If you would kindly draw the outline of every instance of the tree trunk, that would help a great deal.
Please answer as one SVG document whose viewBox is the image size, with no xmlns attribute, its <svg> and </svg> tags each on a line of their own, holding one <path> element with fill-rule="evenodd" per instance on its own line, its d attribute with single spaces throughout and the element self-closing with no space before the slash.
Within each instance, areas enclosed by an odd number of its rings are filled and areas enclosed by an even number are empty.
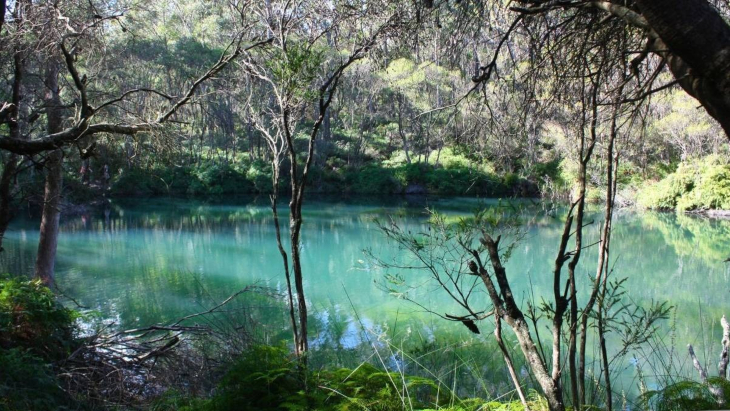
<svg viewBox="0 0 730 411">
<path fill-rule="evenodd" d="M 46 158 L 46 175 L 43 206 L 38 249 L 35 267 L 35 276 L 47 284 L 52 284 L 54 280 L 55 260 L 59 228 L 60 210 L 60 202 L 63 179 L 63 152 L 59 149 L 48 154 Z M 49 134 L 61 131 L 62 127 L 62 117 L 58 83 L 59 66 L 57 62 L 50 62 L 46 78 L 46 84 L 48 88 L 46 95 L 47 125 Z"/>
<path fill-rule="evenodd" d="M 680 80 L 680 84 L 686 92 L 696 98 L 711 116 L 720 123 L 729 139 L 730 137 L 730 28 L 717 11 L 705 0 L 636 0 L 642 15 L 670 52 L 664 54 L 675 77 Z M 657 49 L 665 48 L 658 44 Z"/>
<path fill-rule="evenodd" d="M 3 242 L 5 233 L 14 213 L 12 186 L 16 176 L 18 165 L 20 157 L 14 153 L 10 153 L 4 164 L 2 173 L 0 176 L 0 252 L 3 251 Z M 9 136 L 14 139 L 20 139 L 22 135 L 21 131 L 20 118 L 21 88 L 23 80 L 24 68 L 22 51 L 16 47 L 13 56 L 13 60 L 14 74 L 12 87 L 11 104 L 12 104 L 9 115 L 10 120 L 8 124 Z M 25 2 L 17 2 L 15 21 L 19 28 L 22 26 L 23 22 Z M 5 14 L 5 1 L 2 1 L 0 13 Z"/>
<path fill-rule="evenodd" d="M 500 316 L 512 329 L 518 341 L 523 354 L 535 377 L 547 401 L 550 411 L 564 411 L 563 392 L 559 373 L 557 379 L 549 373 L 546 365 L 542 359 L 538 349 L 534 342 L 527 323 L 522 312 L 515 301 L 507 278 L 505 269 L 501 262 L 499 254 L 499 237 L 496 241 L 485 232 L 481 241 L 488 252 L 494 275 L 499 287 L 499 294 L 488 272 L 483 266 L 478 252 L 473 250 L 470 252 L 474 256 L 479 267 L 478 272 L 486 287 L 491 300 L 495 308 L 495 315 Z"/>
</svg>

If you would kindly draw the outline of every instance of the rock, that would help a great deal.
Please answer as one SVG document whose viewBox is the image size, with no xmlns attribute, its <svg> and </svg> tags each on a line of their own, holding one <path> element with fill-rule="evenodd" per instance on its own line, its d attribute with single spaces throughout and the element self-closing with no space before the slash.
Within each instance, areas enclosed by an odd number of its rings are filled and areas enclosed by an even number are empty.
<svg viewBox="0 0 730 411">
<path fill-rule="evenodd" d="M 405 191 L 405 195 L 424 195 L 428 194 L 428 191 L 426 187 L 422 185 L 418 184 L 410 184 L 406 187 Z"/>
</svg>

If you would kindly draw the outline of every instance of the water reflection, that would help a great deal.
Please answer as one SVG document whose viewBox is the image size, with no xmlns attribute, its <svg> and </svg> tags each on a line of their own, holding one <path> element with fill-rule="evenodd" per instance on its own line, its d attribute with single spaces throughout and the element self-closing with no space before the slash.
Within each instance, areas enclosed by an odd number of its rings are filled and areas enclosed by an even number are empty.
<svg viewBox="0 0 730 411">
<path fill-rule="evenodd" d="M 120 327 L 130 328 L 173 319 L 207 308 L 253 282 L 284 293 L 285 285 L 275 241 L 273 221 L 266 199 L 243 199 L 222 205 L 167 199 L 115 203 L 94 212 L 63 219 L 58 249 L 57 276 L 62 287 L 85 304 L 118 321 Z M 425 347 L 446 336 L 457 341 L 477 341 L 481 347 L 490 338 L 481 336 L 477 340 L 458 324 L 446 324 L 385 293 L 374 282 L 383 278 L 384 271 L 367 263 L 362 252 L 366 247 L 386 259 L 399 252 L 379 232 L 373 219 L 393 216 L 414 231 L 426 227 L 426 206 L 454 216 L 467 215 L 481 202 L 473 199 L 423 200 L 416 201 L 371 199 L 367 201 L 313 200 L 305 208 L 302 254 L 306 293 L 312 312 L 312 345 L 346 352 L 384 342 L 379 335 Z M 730 256 L 730 222 L 673 214 L 620 212 L 615 225 L 611 258 L 616 277 L 628 277 L 627 288 L 633 300 L 639 304 L 666 300 L 677 307 L 678 346 L 715 339 L 713 324 L 728 308 L 728 265 L 722 261 Z M 563 222 L 534 206 L 525 214 L 526 236 L 515 249 L 506 267 L 516 296 L 523 303 L 533 294 L 537 300 L 552 293 L 552 268 Z M 17 219 L 8 233 L 1 263 L 4 271 L 31 274 L 38 238 L 36 218 Z M 286 314 L 277 301 L 260 299 L 253 309 L 266 338 L 287 338 Z M 440 312 L 450 312 L 454 304 L 431 287 L 423 287 L 417 296 L 423 304 Z M 585 279 L 581 297 L 585 298 L 590 277 L 595 274 L 596 247 L 587 249 L 579 267 L 579 276 Z M 600 234 L 600 218 L 597 213 L 594 224 L 587 227 L 585 243 L 593 243 Z M 422 281 L 417 272 L 402 272 L 406 279 Z M 479 325 L 488 336 L 489 324 Z M 475 365 L 471 373 L 483 372 Z"/>
</svg>

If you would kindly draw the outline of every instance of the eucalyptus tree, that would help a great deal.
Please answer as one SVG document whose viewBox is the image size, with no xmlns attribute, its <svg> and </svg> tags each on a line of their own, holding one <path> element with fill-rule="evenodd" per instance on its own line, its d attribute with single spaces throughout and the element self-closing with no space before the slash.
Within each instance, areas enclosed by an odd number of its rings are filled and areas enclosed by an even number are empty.
<svg viewBox="0 0 730 411">
<path fill-rule="evenodd" d="M 270 35 L 271 40 L 267 47 L 248 54 L 239 62 L 242 71 L 255 85 L 269 91 L 271 98 L 263 101 L 251 101 L 250 108 L 255 126 L 267 142 L 272 170 L 271 208 L 274 214 L 277 241 L 284 268 L 290 308 L 289 312 L 297 355 L 303 357 L 308 351 L 307 306 L 304 290 L 304 276 L 301 265 L 301 232 L 303 221 L 302 211 L 308 179 L 316 154 L 316 144 L 341 81 L 347 69 L 359 63 L 377 43 L 387 41 L 402 30 L 411 19 L 413 11 L 409 5 L 400 5 L 389 2 L 370 1 L 354 6 L 348 2 L 290 1 L 268 1 L 253 9 L 258 19 L 258 29 Z M 289 219 L 289 246 L 287 250 L 282 239 L 278 213 L 278 199 L 282 170 L 288 164 Z M 306 121 L 312 105 L 317 109 L 312 122 Z"/>
<path fill-rule="evenodd" d="M 730 64 L 728 49 L 730 45 L 730 27 L 725 19 L 730 11 L 726 2 L 702 0 L 675 0 L 659 2 L 648 0 L 634 0 L 626 2 L 577 0 L 573 1 L 543 1 L 521 0 L 510 6 L 517 17 L 546 39 L 553 36 L 561 49 L 568 50 L 591 32 L 602 29 L 609 25 L 615 25 L 614 38 L 628 33 L 630 39 L 620 51 L 636 55 L 631 62 L 633 75 L 643 82 L 631 99 L 642 99 L 655 92 L 676 85 L 698 100 L 708 113 L 721 124 L 726 134 L 730 135 L 730 79 L 727 68 Z M 567 30 L 566 26 L 576 19 L 590 15 L 599 16 L 592 24 L 576 30 Z M 658 86 L 653 86 L 659 72 L 666 69 L 671 72 L 675 81 Z"/>
<path fill-rule="evenodd" d="M 9 100 L 3 103 L 0 116 L 3 126 L 0 147 L 7 155 L 0 186 L 0 228 L 5 229 L 11 215 L 12 187 L 19 164 L 40 164 L 46 167 L 46 182 L 36 275 L 48 283 L 53 281 L 62 181 L 63 149 L 76 147 L 84 155 L 92 155 L 94 138 L 106 134 L 137 135 L 162 133 L 166 124 L 174 121 L 179 110 L 193 100 L 198 90 L 244 51 L 261 46 L 267 41 L 234 32 L 228 34 L 228 43 L 215 62 L 178 92 L 136 84 L 129 88 L 113 87 L 114 80 L 105 69 L 112 58 L 106 47 L 108 38 L 126 31 L 124 14 L 128 6 L 122 2 L 89 2 L 82 5 L 75 1 L 43 2 L 17 1 L 10 13 L 11 19 L 4 26 L 8 31 L 1 34 L 4 44 L 2 52 L 14 56 L 9 60 L 3 60 L 3 66 L 11 68 Z M 153 96 L 153 101 L 140 113 L 135 96 Z M 44 128 L 37 125 L 38 119 L 43 120 Z M 117 88 L 117 93 L 107 92 Z"/>
</svg>

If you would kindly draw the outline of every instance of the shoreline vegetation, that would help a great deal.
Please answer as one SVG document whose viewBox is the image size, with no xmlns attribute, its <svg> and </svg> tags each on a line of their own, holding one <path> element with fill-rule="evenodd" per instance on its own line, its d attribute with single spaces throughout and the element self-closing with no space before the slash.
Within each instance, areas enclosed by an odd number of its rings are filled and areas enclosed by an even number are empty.
<svg viewBox="0 0 730 411">
<path fill-rule="evenodd" d="M 704 282 L 712 270 L 712 310 L 725 309 L 728 224 L 689 217 L 646 214 L 655 227 L 630 226 L 637 241 L 662 236 L 667 252 L 713 260 L 714 265 L 689 265 L 627 241 L 619 208 L 629 207 L 730 218 L 730 0 L 597 1 L 525 0 L 510 2 L 443 0 L 233 0 L 220 2 L 197 0 L 0 0 L 0 244 L 15 247 L 1 257 L 21 261 L 0 277 L 0 411 L 59 410 L 231 411 L 235 410 L 344 411 L 610 411 L 619 410 L 683 411 L 725 408 L 730 402 L 730 323 L 715 310 L 709 327 L 662 299 L 673 286 L 691 300 L 702 298 L 683 287 L 683 282 Z M 366 341 L 373 351 L 318 351 L 313 275 L 328 263 L 337 277 L 363 254 L 382 276 L 368 284 L 465 333 L 450 333 L 453 344 L 441 347 L 419 333 L 421 346 L 405 347 L 383 328 Z M 120 310 L 107 318 L 82 307 L 56 283 L 56 264 L 94 262 L 98 270 L 82 269 L 94 286 L 79 280 L 104 304 L 112 302 L 119 290 L 101 287 L 132 273 L 137 284 L 119 282 L 142 303 L 152 299 L 138 290 L 154 286 L 150 260 L 164 289 L 167 275 L 195 292 L 195 305 L 204 300 L 205 283 L 187 283 L 151 244 L 170 248 L 198 274 L 211 267 L 231 276 L 242 273 L 217 262 L 230 259 L 243 268 L 260 259 L 250 278 L 276 277 L 273 290 L 253 284 L 186 317 L 129 330 L 116 329 L 115 320 L 138 313 Z M 474 210 L 473 217 L 448 215 L 423 207 L 417 226 L 391 219 L 366 224 L 367 242 L 389 248 L 377 255 L 349 239 L 358 256 L 336 265 L 308 251 L 331 243 L 331 255 L 344 255 L 339 231 L 320 229 L 320 246 L 304 235 L 318 216 L 305 213 L 315 194 L 542 198 L 545 225 L 528 226 L 514 203 Z M 211 228 L 232 228 L 225 213 L 209 218 L 203 212 L 176 221 L 177 242 L 164 241 L 167 230 L 149 215 L 134 234 L 150 242 L 128 242 L 122 207 L 114 207 L 110 200 L 176 196 L 212 200 L 254 194 L 266 201 L 235 217 L 259 222 L 257 231 L 235 227 L 226 236 Z M 78 239 L 101 231 L 108 242 L 95 241 L 84 251 L 61 223 L 63 213 L 83 213 L 85 205 L 104 205 L 103 219 L 82 214 L 76 219 Z M 629 281 L 659 259 L 665 260 L 649 283 L 651 301 L 638 301 Z M 682 327 L 701 329 L 703 365 L 691 345 L 681 349 L 671 333 Z M 226 252 L 196 245 L 184 226 L 205 227 Z M 274 333 L 257 326 L 255 312 L 264 300 L 275 308 Z M 640 250 L 632 270 L 615 270 L 622 245 Z M 636 370 L 638 395 L 619 389 L 622 373 Z M 481 358 L 458 356 L 465 341 L 480 341 Z M 268 239 L 243 253 L 235 241 L 252 235 Z M 537 228 L 552 234 L 535 246 L 519 245 Z M 445 310 L 430 306 L 434 292 L 449 300 Z M 329 280 L 315 290 L 330 297 L 337 280 Z M 547 292 L 534 293 L 533 273 L 545 281 Z M 344 354 L 358 356 L 356 366 L 342 361 Z M 114 255 L 105 261 L 96 251 L 102 248 Z M 22 217 L 38 210 L 38 223 Z M 449 370 L 450 380 L 429 367 Z M 509 263 L 517 250 L 526 259 Z M 188 313 L 190 300 L 177 299 Z M 335 217 L 319 220 L 334 227 Z"/>
<path fill-rule="evenodd" d="M 307 189 L 313 195 L 396 196 L 478 197 L 483 198 L 540 198 L 545 201 L 567 202 L 574 178 L 570 165 L 556 160 L 535 165 L 531 170 L 521 173 L 498 173 L 492 166 L 470 166 L 467 157 L 453 155 L 447 150 L 440 164 L 420 163 L 379 162 L 333 169 L 315 167 Z M 65 214 L 74 214 L 86 206 L 101 202 L 106 199 L 138 197 L 142 198 L 171 197 L 197 199 L 215 199 L 229 196 L 266 195 L 270 192 L 271 169 L 265 163 L 240 160 L 236 162 L 207 162 L 184 166 L 164 166 L 121 168 L 106 183 L 99 179 L 80 184 L 71 174 L 67 179 Z M 704 158 L 678 163 L 651 178 L 646 178 L 633 169 L 622 170 L 618 182 L 617 206 L 660 211 L 675 211 L 715 218 L 730 218 L 730 164 L 722 157 L 712 155 Z M 587 201 L 595 205 L 604 201 L 599 186 L 589 184 L 587 188 Z M 288 175 L 283 174 L 280 194 L 286 195 L 285 187 Z"/>
<path fill-rule="evenodd" d="M 470 370 L 475 365 L 453 352 L 457 346 L 432 344 L 408 348 L 384 336 L 372 336 L 381 342 L 358 354 L 356 366 L 343 366 L 339 355 L 311 349 L 309 365 L 303 367 L 286 342 L 264 343 L 253 322 L 241 312 L 266 300 L 284 306 L 283 297 L 266 288 L 248 286 L 209 309 L 167 322 L 129 330 L 115 329 L 111 323 L 38 281 L 2 275 L 0 283 L 0 411 L 26 411 L 128 409 L 159 411 L 315 410 L 328 411 L 378 410 L 459 411 L 548 411 L 548 401 L 538 393 L 534 382 L 524 382 L 525 397 L 518 398 L 499 359 L 476 368 L 491 367 L 503 378 L 487 381 L 483 375 L 472 375 L 474 387 L 463 387 L 466 375 L 456 369 Z M 690 344 L 689 354 L 700 377 L 700 383 L 688 378 L 678 369 L 666 368 L 673 373 L 662 378 L 664 386 L 647 387 L 646 375 L 661 370 L 637 369 L 640 396 L 634 399 L 624 397 L 622 401 L 633 409 L 646 409 L 687 411 L 720 409 L 730 398 L 730 386 L 724 378 L 711 376 L 706 367 L 701 365 Z M 728 364 L 725 339 L 730 338 L 730 326 L 722 316 L 724 350 L 720 355 L 720 376 Z M 648 345 L 665 353 L 676 350 L 660 337 Z M 501 386 L 503 391 L 490 397 L 488 386 Z M 588 409 L 597 411 L 606 410 L 600 403 Z M 484 349 L 498 352 L 497 346 L 485 345 Z M 443 373 L 444 368 L 454 370 L 451 377 Z M 436 359 L 444 354 L 449 358 L 445 361 Z M 507 337 L 510 345 L 518 343 Z M 525 367 L 519 359 L 515 365 Z M 674 367 L 670 363 L 657 367 Z"/>
</svg>

